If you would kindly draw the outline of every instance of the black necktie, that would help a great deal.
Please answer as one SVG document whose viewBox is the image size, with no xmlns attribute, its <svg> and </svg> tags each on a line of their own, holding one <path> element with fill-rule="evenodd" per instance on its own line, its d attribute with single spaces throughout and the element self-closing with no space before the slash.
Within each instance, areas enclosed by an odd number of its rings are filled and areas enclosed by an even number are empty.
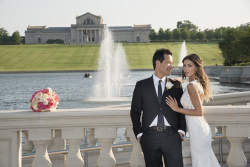
<svg viewBox="0 0 250 167">
<path fill-rule="evenodd" d="M 161 84 L 162 80 L 159 80 L 158 87 L 158 98 L 160 105 L 160 111 L 158 115 L 158 119 L 157 126 L 164 126 L 164 118 L 163 117 L 161 104 L 162 102 L 162 88 Z"/>
<path fill-rule="evenodd" d="M 162 88 L 161 84 L 162 80 L 159 80 L 158 87 L 158 98 L 160 104 L 162 100 Z"/>
</svg>

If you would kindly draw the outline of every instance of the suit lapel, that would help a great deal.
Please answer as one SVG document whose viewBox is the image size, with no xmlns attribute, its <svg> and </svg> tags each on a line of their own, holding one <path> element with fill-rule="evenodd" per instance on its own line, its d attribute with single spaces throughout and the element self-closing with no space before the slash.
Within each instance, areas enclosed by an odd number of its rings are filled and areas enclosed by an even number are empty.
<svg viewBox="0 0 250 167">
<path fill-rule="evenodd" d="M 150 89 L 148 90 L 151 90 L 151 94 L 152 94 L 154 98 L 157 102 L 159 104 L 158 98 L 155 88 L 154 84 L 153 75 L 150 79 Z"/>
</svg>

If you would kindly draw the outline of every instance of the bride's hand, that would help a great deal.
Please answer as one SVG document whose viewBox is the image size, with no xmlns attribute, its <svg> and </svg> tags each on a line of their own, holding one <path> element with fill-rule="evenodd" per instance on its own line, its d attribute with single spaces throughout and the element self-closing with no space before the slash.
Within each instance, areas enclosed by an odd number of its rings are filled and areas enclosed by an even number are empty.
<svg viewBox="0 0 250 167">
<path fill-rule="evenodd" d="M 166 97 L 166 102 L 172 110 L 176 111 L 177 112 L 179 108 L 178 105 L 178 104 L 175 98 L 172 98 L 171 96 L 167 96 L 169 97 Z"/>
</svg>

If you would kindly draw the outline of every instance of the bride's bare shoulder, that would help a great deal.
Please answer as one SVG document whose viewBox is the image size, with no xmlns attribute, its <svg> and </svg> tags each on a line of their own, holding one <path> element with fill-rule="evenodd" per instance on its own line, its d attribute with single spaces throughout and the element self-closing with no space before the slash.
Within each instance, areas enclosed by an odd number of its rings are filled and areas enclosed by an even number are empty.
<svg viewBox="0 0 250 167">
<path fill-rule="evenodd" d="M 199 85 L 195 82 L 191 82 L 187 85 L 187 89 L 189 93 L 191 96 L 194 95 L 199 95 L 201 99 L 203 93 L 202 92 L 199 88 Z"/>
</svg>

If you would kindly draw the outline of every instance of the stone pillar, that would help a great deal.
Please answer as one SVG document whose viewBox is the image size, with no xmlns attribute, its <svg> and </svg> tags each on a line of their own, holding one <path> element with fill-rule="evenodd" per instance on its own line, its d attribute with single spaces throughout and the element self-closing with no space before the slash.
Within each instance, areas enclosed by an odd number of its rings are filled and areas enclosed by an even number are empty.
<svg viewBox="0 0 250 167">
<path fill-rule="evenodd" d="M 100 143 L 102 147 L 101 151 L 100 152 L 100 156 L 99 156 L 97 164 L 98 164 L 98 167 L 115 167 L 116 163 L 116 161 L 113 153 L 112 148 L 113 141 L 116 136 L 116 128 L 110 128 L 100 127 L 95 129 L 95 135 L 97 139 Z"/>
<path fill-rule="evenodd" d="M 227 163 L 229 167 L 246 167 L 247 163 L 247 160 L 242 147 L 243 147 L 242 142 L 247 138 L 241 137 L 243 138 L 237 137 L 227 137 L 230 143 L 230 151 L 227 159 Z"/>
<path fill-rule="evenodd" d="M 62 129 L 62 138 L 67 139 L 69 142 L 69 150 L 68 154 L 66 158 L 66 167 L 80 167 L 84 166 L 84 161 L 81 155 L 80 148 L 80 143 L 81 141 L 84 137 L 84 128 L 66 128 Z"/>
<path fill-rule="evenodd" d="M 96 33 L 95 38 L 96 43 L 99 43 L 98 36 L 98 29 L 96 29 Z"/>
<path fill-rule="evenodd" d="M 83 45 L 85 43 L 85 39 L 84 28 L 82 31 L 82 39 L 83 43 L 82 41 Z"/>
<path fill-rule="evenodd" d="M 86 35 L 87 38 L 86 43 L 89 43 L 89 30 L 87 28 L 86 32 L 87 36 Z"/>
<path fill-rule="evenodd" d="M 97 43 L 97 30 L 95 30 L 95 41 L 93 42 Z"/>
<path fill-rule="evenodd" d="M 0 166 L 3 167 L 21 167 L 22 165 L 22 152 L 21 131 L 14 130 L 16 131 L 8 130 L 0 130 Z"/>
<path fill-rule="evenodd" d="M 28 132 L 29 140 L 33 141 L 36 151 L 36 156 L 34 160 L 33 159 L 32 167 L 52 167 L 52 163 L 49 157 L 47 150 L 47 146 L 49 145 L 51 139 L 51 130 L 49 129 L 29 129 Z"/>
<path fill-rule="evenodd" d="M 86 38 L 85 29 L 83 29 L 83 43 L 86 43 Z"/>
<path fill-rule="evenodd" d="M 130 139 L 130 140 L 133 145 L 132 151 L 131 155 L 130 160 L 129 162 L 131 167 L 145 167 L 145 163 L 143 155 L 140 144 L 135 137 L 134 133 L 131 127 L 128 127 L 127 130 L 127 134 Z"/>
<path fill-rule="evenodd" d="M 229 154 L 227 158 L 227 163 L 229 167 L 246 167 L 247 163 L 247 160 L 245 154 L 244 155 L 243 145 L 242 145 L 244 140 L 248 138 L 247 137 L 246 135 L 248 135 L 249 127 L 245 126 L 238 126 L 234 125 L 236 126 L 230 126 L 226 128 L 226 136 L 230 143 L 230 149 Z"/>
<path fill-rule="evenodd" d="M 92 40 L 93 36 L 92 30 L 93 31 L 91 28 L 90 33 L 90 40 L 92 44 L 93 42 Z"/>
<path fill-rule="evenodd" d="M 83 30 L 80 30 L 81 34 L 80 32 L 80 37 L 81 41 L 80 39 L 81 44 L 83 44 Z"/>
<path fill-rule="evenodd" d="M 79 31 L 80 30 L 76 29 L 76 43 L 79 44 L 80 43 L 79 40 Z"/>
</svg>

